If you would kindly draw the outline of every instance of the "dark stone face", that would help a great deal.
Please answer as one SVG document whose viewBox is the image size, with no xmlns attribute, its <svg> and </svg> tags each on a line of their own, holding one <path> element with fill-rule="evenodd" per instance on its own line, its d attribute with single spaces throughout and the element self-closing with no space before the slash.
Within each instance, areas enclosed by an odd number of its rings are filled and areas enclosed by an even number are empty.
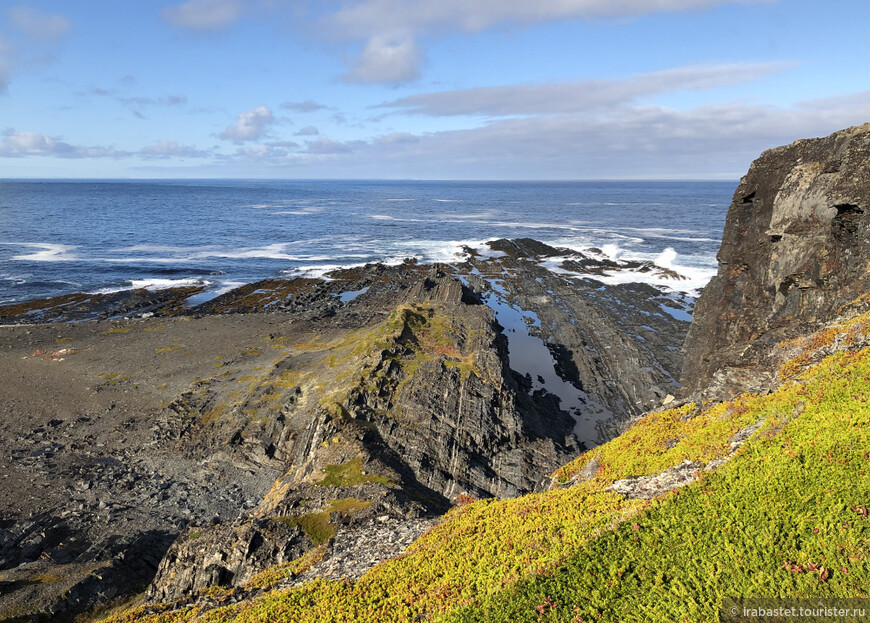
<svg viewBox="0 0 870 623">
<path fill-rule="evenodd" d="M 867 292 L 870 285 L 870 218 L 866 213 L 870 206 L 870 124 L 843 130 L 825 138 L 798 141 L 794 144 L 767 151 L 754 162 L 733 196 L 718 257 L 719 271 L 700 297 L 686 345 L 683 382 L 687 392 L 702 390 L 717 377 L 720 388 L 726 395 L 758 387 L 764 377 L 771 378 L 772 371 L 765 361 L 770 346 L 785 339 L 804 334 L 834 319 L 841 307 Z"/>
</svg>

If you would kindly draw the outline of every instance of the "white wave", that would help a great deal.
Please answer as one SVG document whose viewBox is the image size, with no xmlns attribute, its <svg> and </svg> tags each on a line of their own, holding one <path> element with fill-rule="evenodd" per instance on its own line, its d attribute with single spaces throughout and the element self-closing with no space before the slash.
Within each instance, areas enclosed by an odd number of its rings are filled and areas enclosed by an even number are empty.
<svg viewBox="0 0 870 623">
<path fill-rule="evenodd" d="M 280 200 L 270 203 L 249 204 L 241 206 L 243 207 L 253 209 L 280 208 L 292 205 L 303 205 L 312 201 L 310 200 Z"/>
<path fill-rule="evenodd" d="M 478 239 L 466 239 L 464 240 L 414 240 L 397 242 L 390 245 L 389 250 L 393 256 L 402 258 L 413 257 L 423 262 L 440 263 L 449 263 L 465 257 L 467 254 L 462 247 L 468 247 L 476 249 L 487 249 L 485 242 Z"/>
<path fill-rule="evenodd" d="M 37 250 L 31 253 L 22 254 L 13 256 L 9 259 L 19 261 L 59 262 L 64 261 L 77 261 L 83 259 L 71 251 L 80 247 L 77 245 L 69 245 L 50 243 L 32 243 L 10 242 L 2 242 L 3 245 L 29 247 Z"/>
<path fill-rule="evenodd" d="M 479 223 L 488 223 L 493 219 L 499 217 L 500 213 L 494 210 L 487 210 L 483 212 L 464 214 L 458 214 L 444 213 L 437 215 L 436 219 L 440 220 L 458 222 L 471 221 L 475 221 Z"/>
<path fill-rule="evenodd" d="M 376 220 L 380 220 L 400 222 L 405 222 L 426 223 L 431 222 L 432 219 L 408 218 L 401 218 L 385 215 L 376 214 L 374 215 L 368 215 L 369 218 Z"/>
<path fill-rule="evenodd" d="M 604 271 L 604 275 L 591 275 L 563 269 L 560 265 L 566 258 L 550 258 L 541 263 L 549 270 L 555 273 L 578 278 L 589 277 L 609 285 L 615 285 L 629 283 L 646 283 L 674 292 L 684 293 L 692 297 L 697 297 L 701 289 L 706 286 L 717 271 L 715 267 L 708 265 L 689 265 L 678 260 L 679 256 L 673 248 L 667 248 L 652 259 L 648 257 L 631 257 L 630 260 L 651 261 L 658 266 L 675 272 L 685 278 L 680 280 L 673 279 L 661 274 L 639 271 L 635 269 L 612 269 Z M 618 248 L 608 250 L 607 256 L 611 259 L 630 259 L 623 256 L 623 251 Z"/>
<path fill-rule="evenodd" d="M 658 266 L 670 269 L 675 270 L 673 263 L 677 256 L 677 252 L 672 248 L 668 247 L 661 252 L 659 256 L 655 259 L 654 263 Z"/>
<path fill-rule="evenodd" d="M 296 277 L 317 278 L 328 280 L 327 273 L 337 270 L 365 266 L 365 263 L 357 263 L 353 264 L 326 264 L 302 267 L 296 267 L 282 270 L 280 273 L 292 278 Z"/>
<path fill-rule="evenodd" d="M 193 286 L 201 286 L 206 287 L 210 286 L 213 282 L 194 278 L 172 279 L 151 278 L 147 279 L 129 280 L 129 285 L 103 288 L 90 292 L 92 294 L 106 294 L 130 290 L 138 289 L 159 290 L 180 287 Z"/>
<path fill-rule="evenodd" d="M 604 253 L 609 259 L 614 260 L 618 259 L 620 256 L 624 254 L 624 250 L 615 244 L 605 244 L 598 248 Z"/>
<path fill-rule="evenodd" d="M 271 212 L 270 215 L 309 215 L 318 213 L 322 212 L 326 209 L 322 207 L 311 207 L 309 208 L 304 208 L 297 210 L 286 210 Z"/>
<path fill-rule="evenodd" d="M 25 276 L 21 275 L 14 275 L 7 273 L 0 273 L 0 280 L 11 282 L 15 285 L 22 285 L 27 283 L 29 275 Z M 62 281 L 58 283 L 72 283 L 70 282 L 64 282 Z"/>
</svg>

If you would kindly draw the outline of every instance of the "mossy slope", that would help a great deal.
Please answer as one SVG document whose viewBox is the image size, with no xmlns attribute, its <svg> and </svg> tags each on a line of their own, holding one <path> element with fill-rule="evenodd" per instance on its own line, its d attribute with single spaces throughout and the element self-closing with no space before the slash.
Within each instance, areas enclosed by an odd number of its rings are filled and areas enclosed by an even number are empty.
<svg viewBox="0 0 870 623">
<path fill-rule="evenodd" d="M 144 617 L 134 610 L 112 621 L 146 620 L 163 623 L 182 621 L 406 621 L 429 620 L 472 621 L 716 621 L 723 596 L 868 596 L 870 568 L 866 559 L 870 542 L 870 405 L 870 349 L 833 354 L 768 397 L 747 396 L 702 410 L 692 405 L 648 415 L 625 435 L 582 456 L 556 473 L 556 480 L 566 482 L 583 471 L 588 478 L 572 486 L 504 501 L 481 501 L 454 509 L 439 526 L 417 541 L 403 557 L 376 567 L 355 584 L 317 580 L 297 589 L 269 593 L 256 600 L 222 609 L 172 612 Z M 699 470 L 695 483 L 653 500 L 627 500 L 607 489 L 617 479 L 658 473 L 687 459 L 702 464 L 729 455 L 734 435 L 762 421 L 761 429 L 727 462 L 714 471 Z"/>
</svg>

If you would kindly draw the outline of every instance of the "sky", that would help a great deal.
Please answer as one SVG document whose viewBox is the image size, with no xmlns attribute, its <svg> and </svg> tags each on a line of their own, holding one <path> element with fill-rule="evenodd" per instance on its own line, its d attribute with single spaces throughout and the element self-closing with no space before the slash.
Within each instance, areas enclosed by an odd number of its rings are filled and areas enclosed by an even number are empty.
<svg viewBox="0 0 870 623">
<path fill-rule="evenodd" d="M 500 0 L 156 0 L 125 2 L 96 0 L 0 1 L 0 178 L 264 178 L 553 180 L 600 179 L 738 179 L 762 150 L 870 121 L 870 4 L 865 0 Z"/>
</svg>

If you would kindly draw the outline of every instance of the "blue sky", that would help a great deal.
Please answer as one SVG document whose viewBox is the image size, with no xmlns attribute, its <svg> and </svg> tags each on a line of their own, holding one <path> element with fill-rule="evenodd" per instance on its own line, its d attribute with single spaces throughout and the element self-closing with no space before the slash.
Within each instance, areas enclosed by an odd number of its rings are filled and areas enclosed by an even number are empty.
<svg viewBox="0 0 870 623">
<path fill-rule="evenodd" d="M 866 35 L 870 6 L 866 1 L 742 0 L 216 0 L 109 2 L 95 0 L 14 2 L 0 6 L 0 177 L 200 178 L 601 179 L 737 179 L 762 149 L 870 121 L 870 39 Z"/>
</svg>

